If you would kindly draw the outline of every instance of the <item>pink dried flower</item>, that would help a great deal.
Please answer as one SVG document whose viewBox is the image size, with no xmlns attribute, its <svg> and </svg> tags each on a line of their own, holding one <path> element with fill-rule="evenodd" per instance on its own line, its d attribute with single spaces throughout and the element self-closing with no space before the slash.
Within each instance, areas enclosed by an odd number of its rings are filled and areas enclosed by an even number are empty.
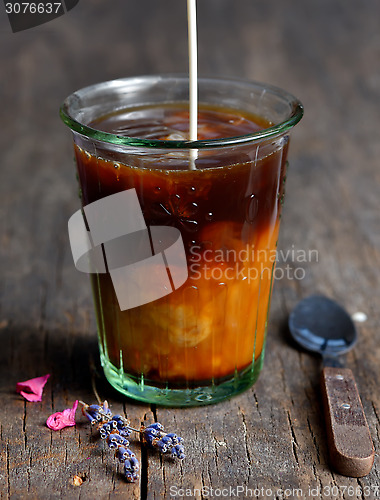
<svg viewBox="0 0 380 500">
<path fill-rule="evenodd" d="M 56 431 L 68 426 L 75 426 L 75 414 L 78 404 L 78 400 L 76 400 L 72 408 L 66 409 L 61 412 L 57 412 L 53 414 L 47 419 L 46 423 L 49 428 Z"/>
<path fill-rule="evenodd" d="M 43 389 L 47 381 L 51 374 L 48 374 L 43 376 L 35 378 L 22 382 L 17 383 L 16 387 L 16 391 L 20 393 L 25 399 L 31 402 L 38 402 L 42 400 Z"/>
</svg>

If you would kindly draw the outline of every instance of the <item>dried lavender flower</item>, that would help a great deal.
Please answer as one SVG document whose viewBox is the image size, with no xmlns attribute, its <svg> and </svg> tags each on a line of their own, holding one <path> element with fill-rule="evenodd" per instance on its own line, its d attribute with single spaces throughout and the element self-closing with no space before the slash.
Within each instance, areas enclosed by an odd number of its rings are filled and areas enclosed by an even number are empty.
<svg viewBox="0 0 380 500">
<path fill-rule="evenodd" d="M 138 429 L 131 427 L 129 420 L 120 415 L 113 415 L 106 400 L 101 404 L 88 405 L 81 401 L 82 407 L 82 412 L 92 425 L 97 425 L 101 438 L 106 441 L 109 448 L 115 450 L 115 456 L 118 461 L 124 465 L 123 469 L 125 478 L 129 482 L 134 482 L 138 479 L 139 463 L 135 455 L 128 447 L 130 443 L 128 439 L 133 432 L 139 433 L 142 443 L 156 449 L 164 454 L 171 453 L 171 456 L 181 460 L 185 458 L 183 439 L 174 433 L 166 433 L 162 424 L 158 422 L 151 424 L 146 427 L 143 425 Z"/>
</svg>

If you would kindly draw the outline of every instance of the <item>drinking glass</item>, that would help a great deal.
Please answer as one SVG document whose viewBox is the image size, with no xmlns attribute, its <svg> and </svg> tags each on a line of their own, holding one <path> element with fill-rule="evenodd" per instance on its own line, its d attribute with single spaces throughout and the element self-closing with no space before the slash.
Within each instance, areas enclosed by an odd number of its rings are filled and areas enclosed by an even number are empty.
<svg viewBox="0 0 380 500">
<path fill-rule="evenodd" d="M 206 78 L 198 80 L 200 109 L 234 110 L 239 122 L 239 114 L 256 117 L 265 127 L 252 133 L 192 141 L 172 135 L 167 139 L 131 137 L 119 130 L 114 132 L 97 129 L 95 120 L 126 110 L 145 110 L 185 103 L 188 99 L 188 78 L 179 74 L 127 78 L 96 84 L 78 91 L 67 98 L 61 108 L 61 118 L 72 131 L 82 207 L 71 222 L 71 244 L 78 269 L 90 273 L 98 332 L 101 363 L 106 377 L 113 387 L 125 395 L 140 401 L 170 406 L 190 406 L 217 402 L 241 392 L 256 381 L 263 364 L 277 243 L 284 192 L 290 131 L 303 115 L 302 105 L 295 97 L 280 89 L 266 84 L 230 79 Z M 87 248 L 75 244 L 86 236 Z"/>
</svg>

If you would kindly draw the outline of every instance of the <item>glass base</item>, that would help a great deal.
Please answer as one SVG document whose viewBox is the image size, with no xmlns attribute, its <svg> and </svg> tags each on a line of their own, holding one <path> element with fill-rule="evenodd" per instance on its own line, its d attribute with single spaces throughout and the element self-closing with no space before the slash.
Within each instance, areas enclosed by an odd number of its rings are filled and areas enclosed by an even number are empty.
<svg viewBox="0 0 380 500">
<path fill-rule="evenodd" d="M 212 383 L 208 385 L 180 389 L 157 387 L 140 377 L 135 377 L 121 372 L 101 353 L 101 360 L 105 376 L 110 384 L 118 391 L 124 395 L 131 398 L 142 402 L 171 407 L 187 407 L 213 404 L 224 400 L 243 392 L 255 383 L 263 366 L 264 352 L 264 348 L 259 357 L 247 368 L 236 373 L 233 377 L 219 383 Z"/>
</svg>

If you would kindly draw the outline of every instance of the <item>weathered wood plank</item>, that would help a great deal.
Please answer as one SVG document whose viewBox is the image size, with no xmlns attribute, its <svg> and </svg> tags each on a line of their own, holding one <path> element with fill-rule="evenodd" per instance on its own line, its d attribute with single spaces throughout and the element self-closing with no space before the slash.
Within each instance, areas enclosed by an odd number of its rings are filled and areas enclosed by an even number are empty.
<svg viewBox="0 0 380 500">
<path fill-rule="evenodd" d="M 111 10 L 106 2 L 95 0 L 91 4 L 82 2 L 65 16 L 38 28 L 12 35 L 4 10 L 0 8 L 1 111 L 3 128 L 0 137 L 0 347 L 0 498 L 9 499 L 167 498 L 181 489 L 194 491 L 194 498 L 208 498 L 205 490 L 242 487 L 241 497 L 274 498 L 298 498 L 339 498 L 377 498 L 380 494 L 378 456 L 370 474 L 363 479 L 345 478 L 330 469 L 319 386 L 320 359 L 294 348 L 286 331 L 286 317 L 299 299 L 314 292 L 327 293 L 343 303 L 351 315 L 362 310 L 369 318 L 359 326 L 359 343 L 347 357 L 347 365 L 354 371 L 376 450 L 379 446 L 380 424 L 378 302 L 380 277 L 379 168 L 380 144 L 378 137 L 380 78 L 378 65 L 380 4 L 375 0 L 358 3 L 353 0 L 290 1 L 212 0 L 199 2 L 200 73 L 252 78 L 285 87 L 304 101 L 306 115 L 293 134 L 285 209 L 279 249 L 315 252 L 303 262 L 297 254 L 283 254 L 277 268 L 291 271 L 275 283 L 265 367 L 254 389 L 218 406 L 180 410 L 153 408 L 122 399 L 103 380 L 95 379 L 100 396 L 109 399 L 115 412 L 125 411 L 133 423 L 158 420 L 186 438 L 187 459 L 181 463 L 148 450 L 140 456 L 142 467 L 140 484 L 127 485 L 119 474 L 116 461 L 83 418 L 75 427 L 52 433 L 44 424 L 49 414 L 71 406 L 76 399 L 94 402 L 90 366 L 93 359 L 99 372 L 96 338 L 88 279 L 76 271 L 72 263 L 66 230 L 67 219 L 79 207 L 69 134 L 60 122 L 57 109 L 64 97 L 79 87 L 106 79 L 143 73 L 187 71 L 186 10 L 179 0 L 129 2 L 113 0 Z M 41 403 L 26 403 L 14 392 L 16 382 L 51 372 Z M 72 486 L 75 475 L 82 477 L 82 486 Z M 130 445 L 140 455 L 138 442 Z M 296 269 L 303 278 L 296 279 Z"/>
</svg>

